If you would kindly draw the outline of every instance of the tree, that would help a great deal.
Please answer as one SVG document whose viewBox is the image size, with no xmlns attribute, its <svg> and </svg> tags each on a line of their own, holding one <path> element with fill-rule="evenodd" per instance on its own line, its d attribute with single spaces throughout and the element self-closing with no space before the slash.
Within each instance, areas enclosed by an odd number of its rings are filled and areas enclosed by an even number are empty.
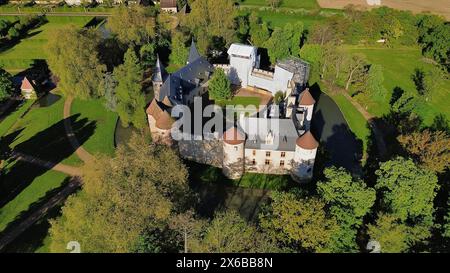
<svg viewBox="0 0 450 273">
<path fill-rule="evenodd" d="M 212 49 L 216 46 L 214 41 L 221 40 L 225 43 L 220 45 L 219 50 L 235 41 L 236 37 L 236 23 L 235 19 L 237 15 L 233 0 L 217 0 L 213 1 L 205 0 L 195 0 L 191 6 L 191 12 L 186 16 L 181 19 L 181 25 L 189 28 L 197 39 L 198 43 L 198 48 L 201 53 L 206 55 L 209 49 Z"/>
<path fill-rule="evenodd" d="M 85 166 L 83 179 L 84 183 L 81 191 L 69 197 L 62 209 L 62 216 L 51 221 L 50 235 L 51 239 L 50 252 L 65 252 L 67 242 L 75 240 L 80 243 L 82 252 L 130 252 L 136 249 L 139 237 L 149 228 L 159 227 L 160 223 L 168 221 L 172 215 L 184 210 L 191 196 L 187 180 L 187 170 L 173 150 L 163 146 L 158 146 L 150 143 L 148 139 L 134 134 L 125 148 L 122 144 L 118 147 L 114 158 L 101 156 L 92 163 Z"/>
<path fill-rule="evenodd" d="M 11 74 L 6 71 L 2 68 L 0 68 L 0 101 L 2 101 L 8 98 L 13 94 L 14 90 L 14 86 L 12 80 L 11 81 L 12 77 Z"/>
<path fill-rule="evenodd" d="M 213 220 L 205 226 L 199 236 L 190 241 L 190 247 L 189 251 L 195 253 L 199 252 L 214 253 L 243 253 L 247 252 L 252 253 L 264 253 L 276 251 L 276 247 L 272 245 L 268 239 L 252 225 L 246 223 L 237 212 L 233 211 L 217 212 Z"/>
<path fill-rule="evenodd" d="M 274 103 L 278 105 L 283 102 L 284 102 L 286 96 L 285 92 L 281 91 L 277 91 L 274 96 Z"/>
<path fill-rule="evenodd" d="M 396 253 L 405 252 L 409 248 L 408 243 L 408 227 L 404 224 L 396 217 L 392 215 L 386 214 L 379 214 L 377 219 L 376 224 L 368 224 L 368 234 L 371 240 L 375 240 L 379 243 L 381 248 L 381 252 L 390 253 Z"/>
<path fill-rule="evenodd" d="M 433 132 L 429 130 L 425 130 L 421 132 L 415 132 L 405 135 L 400 135 L 397 139 L 408 154 L 425 168 L 436 173 L 443 173 L 450 165 L 450 139 L 446 132 L 438 131 Z"/>
<path fill-rule="evenodd" d="M 347 76 L 346 79 L 345 90 L 348 90 L 351 84 L 358 82 L 363 82 L 367 73 L 366 66 L 367 63 L 364 55 L 360 54 L 352 54 L 347 58 L 346 67 Z"/>
<path fill-rule="evenodd" d="M 118 83 L 116 90 L 117 104 L 117 112 L 123 125 L 126 126 L 132 124 L 137 128 L 143 128 L 145 125 L 145 113 L 144 109 L 146 103 L 144 94 L 142 91 L 141 81 L 143 80 L 144 71 L 133 49 L 129 48 L 125 54 L 124 59 L 124 63 L 114 69 L 114 76 Z"/>
<path fill-rule="evenodd" d="M 386 98 L 387 92 L 387 91 L 383 84 L 384 84 L 383 67 L 380 65 L 374 64 L 370 66 L 366 83 L 366 88 L 369 93 L 370 94 L 368 95 L 377 100 L 382 100 Z"/>
<path fill-rule="evenodd" d="M 112 16 L 108 19 L 106 27 L 113 33 L 115 34 L 120 42 L 124 44 L 142 45 L 147 43 L 151 43 L 155 36 L 155 20 L 154 15 L 150 10 L 138 5 L 128 6 L 130 7 L 120 6 L 113 10 Z"/>
<path fill-rule="evenodd" d="M 340 227 L 339 231 L 333 236 L 334 242 L 332 246 L 334 251 L 341 251 L 348 252 L 357 250 L 356 239 L 357 230 L 362 224 L 363 217 L 369 212 L 375 201 L 376 197 L 375 190 L 367 187 L 363 181 L 358 179 L 353 179 L 351 175 L 342 168 L 331 167 L 324 170 L 326 180 L 317 183 L 317 188 L 318 192 L 329 208 L 331 214 L 337 221 Z"/>
<path fill-rule="evenodd" d="M 266 41 L 265 46 L 267 48 L 271 63 L 274 64 L 279 60 L 284 58 L 290 55 L 290 46 L 291 46 L 289 34 L 283 29 L 277 26 L 272 33 L 270 38 Z"/>
<path fill-rule="evenodd" d="M 305 251 L 320 252 L 327 251 L 333 235 L 337 230 L 336 220 L 328 216 L 325 211 L 325 203 L 317 198 L 301 199 L 292 193 L 272 192 L 272 202 L 265 212 L 260 214 L 260 225 L 270 238 L 278 242 L 281 248 L 287 248 L 296 251 Z"/>
<path fill-rule="evenodd" d="M 256 12 L 252 12 L 249 17 L 249 24 L 250 28 L 249 29 L 250 41 L 253 46 L 258 47 L 263 47 L 265 43 L 270 37 L 270 31 L 268 26 L 266 22 L 262 22 L 260 16 L 259 18 Z"/>
<path fill-rule="evenodd" d="M 117 109 L 117 101 L 116 92 L 117 82 L 112 74 L 112 73 L 107 72 L 109 73 L 105 73 L 105 75 L 101 84 L 100 88 L 103 89 L 102 94 L 103 92 L 106 101 L 105 103 L 105 107 L 111 111 L 115 112 Z"/>
<path fill-rule="evenodd" d="M 231 85 L 230 81 L 222 68 L 217 68 L 214 72 L 208 85 L 208 89 L 210 97 L 215 100 L 225 100 L 231 98 L 232 95 L 231 90 Z"/>
<path fill-rule="evenodd" d="M 186 48 L 186 43 L 188 39 L 188 38 L 183 32 L 179 31 L 174 31 L 172 35 L 171 48 L 171 53 L 169 58 L 171 63 L 176 65 L 181 66 L 185 65 L 189 55 L 189 50 L 187 46 Z"/>
<path fill-rule="evenodd" d="M 155 50 L 156 52 L 156 47 L 155 43 L 147 43 L 143 45 L 142 45 L 139 51 L 141 65 L 145 68 L 149 68 L 154 66 L 156 61 L 156 55 Z"/>
<path fill-rule="evenodd" d="M 409 159 L 405 159 L 401 157 L 396 158 L 381 164 L 379 169 L 375 172 L 378 177 L 375 187 L 382 195 L 382 204 L 386 211 L 391 213 L 402 221 L 407 221 L 417 226 L 421 224 L 430 227 L 432 224 L 434 210 L 433 203 L 437 191 L 439 187 L 437 177 L 431 172 L 418 167 Z"/>
<path fill-rule="evenodd" d="M 46 49 L 48 57 L 47 60 L 51 70 L 59 79 L 58 86 L 65 95 L 72 95 L 84 99 L 91 97 L 96 97 L 102 95 L 99 91 L 98 86 L 101 81 L 106 70 L 106 66 L 100 63 L 97 49 L 100 39 L 98 32 L 91 29 L 78 29 L 73 26 L 67 26 L 69 27 L 59 28 L 51 35 L 53 38 L 49 40 Z"/>
<path fill-rule="evenodd" d="M 449 195 L 447 205 L 447 213 L 444 218 L 445 224 L 444 222 L 443 231 L 443 236 L 447 238 L 450 238 L 450 193 Z"/>
</svg>

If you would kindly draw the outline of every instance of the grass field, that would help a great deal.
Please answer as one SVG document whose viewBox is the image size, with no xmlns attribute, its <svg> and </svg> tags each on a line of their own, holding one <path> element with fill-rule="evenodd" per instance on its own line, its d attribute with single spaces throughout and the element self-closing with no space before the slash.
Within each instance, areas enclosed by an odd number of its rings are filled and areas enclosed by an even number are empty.
<svg viewBox="0 0 450 273">
<path fill-rule="evenodd" d="M 10 129 L 7 134 L 15 134 L 14 140 L 10 143 L 10 148 L 16 148 L 25 153 L 43 158 L 44 159 L 53 161 L 62 159 L 62 162 L 71 165 L 81 165 L 80 159 L 75 155 L 65 134 L 65 130 L 63 122 L 63 113 L 64 99 L 61 97 L 56 97 L 57 100 L 50 105 L 43 107 L 39 107 L 39 103 L 32 107 L 30 111 L 22 118 L 18 120 Z"/>
<path fill-rule="evenodd" d="M 34 102 L 34 100 L 26 100 L 16 107 L 13 111 L 3 118 L 0 122 L 0 137 L 1 137 L 8 132 L 8 131 L 17 121 L 31 106 Z"/>
<path fill-rule="evenodd" d="M 420 68 L 426 71 L 432 68 L 434 65 L 424 61 L 423 57 L 419 49 L 415 48 L 371 48 L 350 46 L 346 46 L 346 49 L 351 52 L 363 53 L 367 58 L 370 63 L 381 65 L 383 67 L 384 81 L 384 85 L 387 90 L 391 94 L 394 88 L 398 87 L 413 94 L 417 94 L 416 88 L 411 76 L 416 68 Z M 450 80 L 442 80 L 438 83 L 436 87 L 432 92 L 430 101 L 424 102 L 415 111 L 424 119 L 425 126 L 431 124 L 435 115 L 442 114 L 450 120 L 450 109 L 448 101 L 450 94 Z M 372 101 L 366 98 L 358 98 L 361 103 L 365 106 L 370 113 L 376 116 L 380 116 L 389 112 L 390 106 L 389 104 L 390 98 L 389 94 L 383 101 Z"/>
<path fill-rule="evenodd" d="M 223 100 L 215 102 L 217 103 L 217 104 L 222 106 L 231 105 L 241 105 L 245 107 L 251 105 L 255 105 L 253 106 L 257 107 L 260 105 L 261 99 L 258 97 L 248 97 L 234 96 L 232 99 L 228 100 Z"/>
<path fill-rule="evenodd" d="M 10 72 L 17 72 L 26 69 L 32 64 L 34 59 L 46 59 L 46 53 L 44 48 L 53 30 L 63 26 L 72 24 L 81 27 L 90 21 L 93 17 L 56 17 L 48 16 L 47 18 L 48 22 L 36 29 L 29 31 L 28 35 L 17 44 L 12 47 L 5 50 L 0 48 L 0 65 Z M 18 20 L 13 16 L 0 16 L 0 19 L 6 19 L 10 21 Z"/>
<path fill-rule="evenodd" d="M 367 151 L 368 138 L 370 135 L 370 130 L 367 122 L 361 113 L 341 94 L 331 95 L 331 96 L 336 103 L 339 107 L 352 132 L 363 142 L 363 152 Z"/>
<path fill-rule="evenodd" d="M 75 99 L 72 105 L 71 114 L 80 114 L 80 119 L 85 118 L 96 121 L 96 126 L 95 133 L 82 145 L 89 153 L 102 153 L 113 156 L 114 150 L 114 134 L 116 123 L 118 116 L 115 112 L 111 112 L 104 107 L 104 100 L 102 99 L 79 100 Z"/>
<path fill-rule="evenodd" d="M 281 3 L 280 8 L 299 9 L 303 8 L 304 9 L 319 9 L 320 7 L 317 2 L 316 0 L 283 0 Z M 269 7 L 266 0 L 243 0 L 241 4 L 241 5 L 245 5 L 263 7 Z"/>
<path fill-rule="evenodd" d="M 96 7 L 92 7 L 86 8 L 78 6 L 72 6 L 74 7 L 66 6 L 54 7 L 54 5 L 38 5 L 27 7 L 11 4 L 8 4 L 0 6 L 0 13 L 15 13 L 19 12 L 19 8 L 21 13 L 27 13 L 44 11 L 49 12 L 62 12 L 66 13 L 73 12 L 79 13 L 80 12 L 110 12 L 111 8 L 100 6 Z"/>
<path fill-rule="evenodd" d="M 31 205 L 45 198 L 47 193 L 61 186 L 67 175 L 58 172 L 52 171 L 47 171 L 42 175 L 34 179 L 30 185 L 29 185 L 17 195 L 14 199 L 9 202 L 4 206 L 0 208 L 0 232 L 3 231 L 8 224 L 16 219 L 21 213 L 25 212 L 29 209 Z M 15 182 L 19 183 L 22 181 L 17 181 Z"/>
</svg>

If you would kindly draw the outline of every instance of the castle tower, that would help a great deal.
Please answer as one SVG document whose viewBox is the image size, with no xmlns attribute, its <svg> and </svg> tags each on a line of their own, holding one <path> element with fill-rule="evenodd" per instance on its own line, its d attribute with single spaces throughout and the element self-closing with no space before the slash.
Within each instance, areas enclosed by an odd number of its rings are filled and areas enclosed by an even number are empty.
<svg viewBox="0 0 450 273">
<path fill-rule="evenodd" d="M 244 150 L 245 134 L 239 130 L 235 127 L 232 127 L 223 134 L 223 166 L 222 170 L 225 176 L 232 179 L 236 179 L 241 177 L 244 172 L 245 157 L 244 156 Z"/>
<path fill-rule="evenodd" d="M 160 94 L 160 90 L 167 76 L 167 73 L 164 67 L 160 61 L 158 54 L 156 64 L 152 78 L 153 89 L 154 93 L 154 99 L 155 97 L 158 101 L 159 100 Z"/>
<path fill-rule="evenodd" d="M 189 54 L 187 62 L 187 64 L 194 62 L 196 60 L 201 57 L 197 49 L 196 45 L 194 41 L 194 39 L 192 39 L 191 45 L 190 47 Z"/>
<path fill-rule="evenodd" d="M 310 131 L 308 131 L 305 133 L 296 140 L 296 146 L 292 168 L 291 176 L 295 181 L 300 182 L 309 181 L 312 177 L 314 164 L 318 146 L 319 144 Z"/>
<path fill-rule="evenodd" d="M 307 88 L 300 94 L 299 105 L 299 110 L 303 110 L 303 120 L 299 121 L 303 124 L 306 131 L 310 130 L 311 122 L 314 108 L 315 100 L 310 93 L 308 88 Z"/>
</svg>

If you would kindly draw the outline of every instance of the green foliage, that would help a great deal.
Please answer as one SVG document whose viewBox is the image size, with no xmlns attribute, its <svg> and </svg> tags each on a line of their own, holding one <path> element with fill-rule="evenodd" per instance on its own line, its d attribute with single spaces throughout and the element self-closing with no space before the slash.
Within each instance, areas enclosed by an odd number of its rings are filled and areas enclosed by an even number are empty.
<svg viewBox="0 0 450 273">
<path fill-rule="evenodd" d="M 300 45 L 300 40 L 303 34 L 303 24 L 300 22 L 298 22 L 293 25 L 289 23 L 284 26 L 284 28 L 276 27 L 272 33 L 270 39 L 266 40 L 265 47 L 267 47 L 271 63 L 275 64 L 277 60 L 285 58 L 289 56 L 298 54 L 299 49 Z"/>
<path fill-rule="evenodd" d="M 236 40 L 236 23 L 235 19 L 237 15 L 233 0 L 217 0 L 213 1 L 205 0 L 197 0 L 191 4 L 191 11 L 188 15 L 181 18 L 181 25 L 187 27 L 196 38 L 199 52 L 206 55 L 210 49 L 217 49 L 222 50 L 225 45 L 229 45 Z"/>
<path fill-rule="evenodd" d="M 50 39 L 47 45 L 48 63 L 52 72 L 58 76 L 59 80 L 58 86 L 65 95 L 72 95 L 83 99 L 104 95 L 99 93 L 98 86 L 102 79 L 106 69 L 105 65 L 101 64 L 97 53 L 97 49 L 100 39 L 98 32 L 94 30 L 88 29 L 79 30 L 72 26 L 57 29 L 53 34 L 53 39 Z"/>
<path fill-rule="evenodd" d="M 272 202 L 265 212 L 260 214 L 260 225 L 270 238 L 278 242 L 279 246 L 284 249 L 294 251 L 305 251 L 320 252 L 327 251 L 332 239 L 333 234 L 339 229 L 335 219 L 328 216 L 325 211 L 325 203 L 317 198 L 300 199 L 294 193 L 272 192 Z"/>
<path fill-rule="evenodd" d="M 116 92 L 115 90 L 117 86 L 117 82 L 112 74 L 113 73 L 106 73 L 101 84 L 100 89 L 102 89 L 102 94 L 103 92 L 106 101 L 105 103 L 105 107 L 109 110 L 115 112 L 117 107 L 117 101 Z"/>
<path fill-rule="evenodd" d="M 173 64 L 181 66 L 186 64 L 187 58 L 188 60 L 189 50 L 187 46 L 186 48 L 186 43 L 188 39 L 187 35 L 180 31 L 174 31 L 172 35 L 171 48 L 171 53 L 169 59 L 170 59 L 170 63 Z"/>
<path fill-rule="evenodd" d="M 279 104 L 283 102 L 285 100 L 285 96 L 286 96 L 285 92 L 281 91 L 277 91 L 274 96 L 274 102 L 275 104 Z"/>
<path fill-rule="evenodd" d="M 121 6 L 113 10 L 112 16 L 108 18 L 106 27 L 114 33 L 119 41 L 124 44 L 142 45 L 150 42 L 154 39 L 155 33 L 155 21 L 154 14 L 152 14 L 151 10 L 138 5 L 133 5 L 129 7 Z"/>
<path fill-rule="evenodd" d="M 450 194 L 448 199 L 447 206 L 447 212 L 444 218 L 445 224 L 444 222 L 443 231 L 443 236 L 449 238 L 450 238 Z"/>
<path fill-rule="evenodd" d="M 381 252 L 388 253 L 396 253 L 405 252 L 409 248 L 408 243 L 408 227 L 400 221 L 395 216 L 387 214 L 379 214 L 377 219 L 376 224 L 368 224 L 368 234 L 371 240 L 375 240 L 380 243 Z"/>
<path fill-rule="evenodd" d="M 146 102 L 144 92 L 143 94 L 141 82 L 143 79 L 144 71 L 133 49 L 129 48 L 125 54 L 124 59 L 124 64 L 120 65 L 114 69 L 114 78 L 117 80 L 118 84 L 116 88 L 117 106 L 117 113 L 118 113 L 122 123 L 125 126 L 132 124 L 137 128 L 142 128 L 146 125 L 145 118 L 145 112 L 144 110 Z"/>
<path fill-rule="evenodd" d="M 155 43 L 147 43 L 143 45 L 142 45 L 139 51 L 141 65 L 145 68 L 149 68 L 154 66 L 156 61 L 156 47 Z"/>
<path fill-rule="evenodd" d="M 250 40 L 253 46 L 259 47 L 263 47 L 266 42 L 270 37 L 270 31 L 268 26 L 266 22 L 262 22 L 260 18 L 258 17 L 256 13 L 252 12 L 249 17 L 250 25 L 249 33 L 250 37 Z"/>
<path fill-rule="evenodd" d="M 231 85 L 230 81 L 225 73 L 223 69 L 219 68 L 214 70 L 214 72 L 210 80 L 208 85 L 208 89 L 209 95 L 212 99 L 220 101 L 221 100 L 226 100 L 232 97 L 231 89 Z"/>
<path fill-rule="evenodd" d="M 325 181 L 318 182 L 317 187 L 318 192 L 329 208 L 330 214 L 334 216 L 338 222 L 340 229 L 338 233 L 333 237 L 334 241 L 332 248 L 334 252 L 341 251 L 347 252 L 357 250 L 356 239 L 356 231 L 362 224 L 363 217 L 369 212 L 375 201 L 375 190 L 367 187 L 363 181 L 351 178 L 353 177 L 342 168 L 338 169 L 333 167 L 325 169 L 324 173 L 326 178 Z"/>
<path fill-rule="evenodd" d="M 253 226 L 249 224 L 235 211 L 227 211 L 223 212 L 215 213 L 214 219 L 203 228 L 203 232 L 191 240 L 189 242 L 189 251 L 195 253 L 199 252 L 214 253 L 264 253 L 277 251 L 276 247 L 272 245 L 267 237 L 266 237 Z"/>
<path fill-rule="evenodd" d="M 383 84 L 384 83 L 383 68 L 381 65 L 374 64 L 370 66 L 370 67 L 366 83 L 366 87 L 369 94 L 374 100 L 383 100 L 385 99 L 387 95 L 387 91 Z"/>
<path fill-rule="evenodd" d="M 51 242 L 50 251 L 55 252 L 65 252 L 67 241 L 76 240 L 80 242 L 82 252 L 130 252 L 136 249 L 140 237 L 147 229 L 159 227 L 162 222 L 169 221 L 170 216 L 184 207 L 189 197 L 189 188 L 187 182 L 187 172 L 181 161 L 172 150 L 165 147 L 152 145 L 147 139 L 134 135 L 126 147 L 122 146 L 117 147 L 115 158 L 101 157 L 85 167 L 84 183 L 82 191 L 68 198 L 62 210 L 62 217 L 52 220 L 50 230 Z"/>
<path fill-rule="evenodd" d="M 386 211 L 397 217 L 402 221 L 408 221 L 416 225 L 423 223 L 431 227 L 434 211 L 433 202 L 439 187 L 437 177 L 431 172 L 418 167 L 410 160 L 399 157 L 398 158 L 382 163 L 376 173 L 378 177 L 375 187 L 382 195 L 382 204 Z"/>
<path fill-rule="evenodd" d="M 14 87 L 11 78 L 12 80 L 12 78 L 11 74 L 4 70 L 5 69 L 0 68 L 0 101 L 2 101 L 8 98 L 12 95 L 14 91 Z"/>
</svg>

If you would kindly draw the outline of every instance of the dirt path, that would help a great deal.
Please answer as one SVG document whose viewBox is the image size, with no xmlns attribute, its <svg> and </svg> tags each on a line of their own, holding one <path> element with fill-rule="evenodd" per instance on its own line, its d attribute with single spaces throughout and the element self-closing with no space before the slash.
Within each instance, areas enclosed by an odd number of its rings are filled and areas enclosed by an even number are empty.
<svg viewBox="0 0 450 273">
<path fill-rule="evenodd" d="M 54 207 L 61 204 L 66 200 L 69 195 L 73 193 L 81 186 L 82 182 L 80 178 L 77 176 L 72 178 L 66 186 L 43 205 L 38 209 L 31 214 L 25 219 L 16 226 L 5 233 L 0 237 L 0 251 L 6 246 L 12 242 L 26 230 L 45 215 Z"/>
<path fill-rule="evenodd" d="M 376 142 L 378 150 L 379 156 L 384 159 L 387 154 L 387 150 L 386 145 L 384 141 L 383 135 L 381 131 L 376 124 L 374 120 L 374 116 L 373 116 L 368 112 L 356 101 L 344 90 L 341 93 L 363 116 L 366 119 L 370 126 L 374 135 Z"/>
<path fill-rule="evenodd" d="M 13 158 L 27 162 L 33 164 L 43 167 L 47 169 L 56 171 L 64 173 L 71 176 L 81 176 L 82 172 L 80 168 L 75 167 L 67 165 L 60 163 L 55 163 L 48 161 L 43 160 L 32 156 L 17 152 L 14 152 L 10 155 L 12 159 Z"/>
<path fill-rule="evenodd" d="M 93 160 L 93 156 L 82 147 L 76 138 L 75 134 L 73 132 L 69 117 L 70 117 L 71 106 L 73 101 L 73 97 L 70 96 L 66 98 L 64 106 L 63 116 L 64 120 L 64 124 L 67 136 L 75 152 L 80 159 L 86 163 L 91 161 Z"/>
</svg>

